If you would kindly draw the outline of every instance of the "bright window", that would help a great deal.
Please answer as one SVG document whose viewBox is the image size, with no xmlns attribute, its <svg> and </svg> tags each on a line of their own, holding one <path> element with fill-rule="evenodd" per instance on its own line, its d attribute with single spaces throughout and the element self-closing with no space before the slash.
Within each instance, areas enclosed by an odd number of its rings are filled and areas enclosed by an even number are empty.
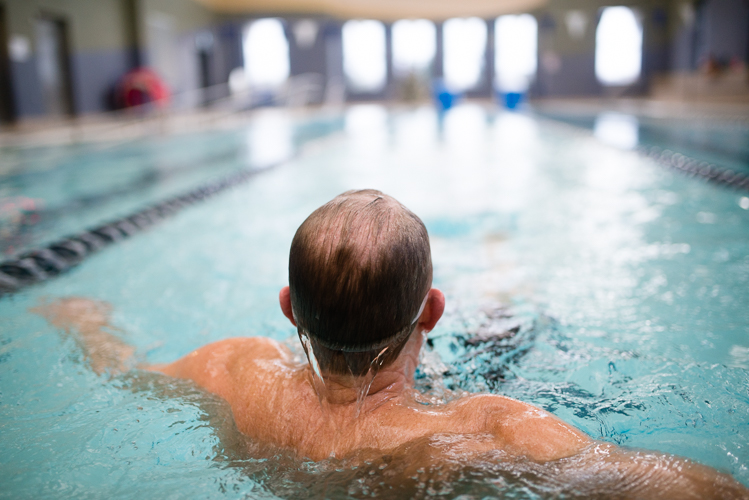
<svg viewBox="0 0 749 500">
<path fill-rule="evenodd" d="M 434 58 L 436 50 L 436 30 L 434 24 L 427 20 L 399 20 L 392 25 L 393 65 L 395 73 L 405 74 L 413 72 L 421 72 L 428 69 Z"/>
<path fill-rule="evenodd" d="M 454 18 L 446 21 L 443 26 L 444 40 L 444 76 L 446 86 L 453 91 L 465 91 L 475 87 L 479 82 L 483 73 L 487 33 L 485 20 L 477 18 Z"/>
<path fill-rule="evenodd" d="M 343 65 L 348 84 L 352 90 L 360 92 L 377 92 L 383 89 L 386 83 L 387 73 L 386 62 L 385 29 L 381 22 L 372 20 L 347 21 L 343 26 L 342 36 L 343 40 Z"/>
<path fill-rule="evenodd" d="M 604 7 L 596 32 L 595 72 L 599 81 L 605 85 L 626 85 L 636 82 L 641 75 L 643 33 L 641 24 L 631 9 L 627 7 Z"/>
<path fill-rule="evenodd" d="M 495 24 L 495 56 L 496 82 L 498 89 L 504 92 L 526 92 L 535 75 L 537 68 L 537 42 L 538 32 L 536 19 L 532 15 L 524 14 L 522 15 L 507 15 L 497 18 Z"/>
<path fill-rule="evenodd" d="M 285 82 L 289 75 L 289 48 L 288 43 L 281 20 L 274 18 L 266 18 L 251 22 L 245 28 L 243 34 L 243 47 L 244 63 L 247 82 L 252 86 L 264 88 L 278 87 Z"/>
</svg>

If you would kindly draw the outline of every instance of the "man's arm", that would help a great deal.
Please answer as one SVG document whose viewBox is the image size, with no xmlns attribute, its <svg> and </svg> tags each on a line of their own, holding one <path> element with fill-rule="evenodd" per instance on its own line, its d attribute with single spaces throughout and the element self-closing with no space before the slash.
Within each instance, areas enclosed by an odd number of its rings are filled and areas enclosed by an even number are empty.
<svg viewBox="0 0 749 500">
<path fill-rule="evenodd" d="M 111 332 L 121 331 L 109 323 L 111 307 L 104 302 L 78 297 L 69 297 L 42 304 L 30 310 L 43 317 L 52 325 L 62 329 L 72 336 L 80 346 L 93 371 L 99 374 L 106 372 L 113 374 L 125 372 L 131 367 L 131 358 L 136 350 Z"/>
<path fill-rule="evenodd" d="M 578 455 L 561 461 L 559 471 L 572 481 L 579 491 L 587 492 L 591 495 L 605 493 L 608 498 L 631 498 L 697 500 L 713 499 L 718 500 L 749 499 L 749 490 L 729 475 L 678 456 L 648 451 L 629 450 L 606 443 L 596 443 Z"/>
<path fill-rule="evenodd" d="M 98 374 L 107 373 L 114 374 L 126 372 L 135 364 L 131 361 L 136 349 L 111 332 L 122 332 L 110 323 L 111 306 L 105 302 L 79 297 L 67 297 L 42 304 L 30 310 L 43 317 L 52 325 L 62 329 L 72 336 L 80 346 L 92 369 Z M 170 364 L 154 365 L 139 365 L 142 369 L 159 372 L 173 377 L 193 380 L 198 385 L 227 399 L 231 398 L 233 393 L 230 389 L 236 385 L 237 380 L 255 361 L 275 359 L 288 359 L 290 355 L 280 344 L 267 338 L 256 337 L 228 339 L 209 344 Z"/>
<path fill-rule="evenodd" d="M 608 443 L 596 442 L 582 432 L 547 412 L 522 402 L 499 396 L 484 395 L 476 397 L 475 405 L 484 406 L 485 426 L 495 437 L 495 445 L 513 455 L 526 457 L 532 461 L 549 465 L 556 474 L 563 475 L 565 481 L 575 486 L 577 490 L 593 496 L 603 495 L 612 498 L 749 499 L 749 490 L 729 475 L 680 457 L 655 452 L 627 450 Z"/>
</svg>

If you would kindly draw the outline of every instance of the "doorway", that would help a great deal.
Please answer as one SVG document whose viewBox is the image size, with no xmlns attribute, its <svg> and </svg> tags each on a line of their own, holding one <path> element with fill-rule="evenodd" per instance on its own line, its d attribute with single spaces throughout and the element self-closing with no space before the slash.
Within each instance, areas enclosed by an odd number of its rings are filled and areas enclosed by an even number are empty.
<svg viewBox="0 0 749 500">
<path fill-rule="evenodd" d="M 5 6 L 0 3 L 0 123 L 12 123 L 15 119 L 15 108 L 12 87 L 10 62 L 8 51 L 8 36 Z"/>
<path fill-rule="evenodd" d="M 67 29 L 67 23 L 61 18 L 45 15 L 36 19 L 35 26 L 37 49 L 37 68 L 41 86 L 45 108 L 47 115 L 60 117 L 73 115 L 72 88 L 70 74 Z"/>
<path fill-rule="evenodd" d="M 211 51 L 207 48 L 200 48 L 198 51 L 199 77 L 199 85 L 202 90 L 203 95 L 202 100 L 203 100 L 202 104 L 206 106 L 210 103 L 211 97 L 210 93 L 211 89 L 211 73 L 210 69 L 211 65 Z"/>
</svg>

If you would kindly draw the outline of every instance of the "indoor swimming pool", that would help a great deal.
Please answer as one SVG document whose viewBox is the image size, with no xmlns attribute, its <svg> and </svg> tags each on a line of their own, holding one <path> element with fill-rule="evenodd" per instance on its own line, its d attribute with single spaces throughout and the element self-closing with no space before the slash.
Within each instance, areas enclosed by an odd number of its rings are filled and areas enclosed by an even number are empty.
<svg viewBox="0 0 749 500">
<path fill-rule="evenodd" d="M 658 113 L 630 113 L 590 110 L 559 110 L 542 108 L 538 115 L 592 131 L 597 138 L 608 144 L 625 149 L 644 148 L 655 148 L 677 152 L 695 160 L 718 165 L 722 170 L 730 170 L 749 176 L 749 121 L 739 114 L 727 118 L 709 114 L 681 113 L 686 116 L 670 116 L 662 110 Z"/>
<path fill-rule="evenodd" d="M 91 255 L 70 271 L 0 299 L 0 498 L 263 498 L 462 497 L 551 498 L 576 495 L 540 472 L 496 461 L 459 462 L 408 472 L 407 459 L 387 456 L 356 462 L 336 458 L 314 463 L 245 439 L 233 425 L 229 405 L 189 384 L 137 370 L 112 377 L 96 375 L 86 364 L 76 340 L 29 311 L 43 300 L 77 295 L 109 302 L 117 335 L 136 348 L 139 363 L 170 362 L 209 342 L 234 336 L 267 336 L 294 344 L 296 333 L 278 308 L 278 290 L 287 283 L 288 249 L 296 228 L 315 208 L 348 189 L 375 188 L 391 194 L 423 219 L 431 237 L 435 285 L 447 295 L 446 315 L 432 332 L 417 379 L 418 387 L 438 400 L 460 390 L 503 394 L 544 408 L 597 439 L 628 447 L 677 454 L 727 472 L 749 485 L 749 194 L 665 169 L 638 153 L 603 143 L 592 134 L 529 116 L 464 103 L 440 117 L 432 108 L 389 109 L 376 105 L 351 106 L 341 115 L 296 117 L 283 110 L 266 110 L 243 129 L 150 139 L 138 142 L 0 151 L 0 197 L 7 201 L 0 228 L 4 259 L 244 169 L 263 169 L 262 174 L 203 202 L 189 206 L 151 228 Z M 728 148 L 745 155 L 744 131 Z M 12 208 L 25 200 L 35 200 L 27 209 Z"/>
</svg>

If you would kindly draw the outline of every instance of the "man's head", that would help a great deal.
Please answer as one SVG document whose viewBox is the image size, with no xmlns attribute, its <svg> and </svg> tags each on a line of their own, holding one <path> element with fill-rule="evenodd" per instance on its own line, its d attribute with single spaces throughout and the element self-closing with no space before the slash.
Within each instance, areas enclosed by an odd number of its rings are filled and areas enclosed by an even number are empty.
<svg viewBox="0 0 749 500">
<path fill-rule="evenodd" d="M 299 228 L 292 242 L 289 263 L 290 304 L 299 333 L 310 336 L 321 369 L 328 373 L 361 375 L 367 372 L 372 361 L 384 348 L 389 347 L 380 360 L 384 366 L 394 360 L 416 326 L 431 286 L 432 268 L 428 234 L 421 220 L 393 198 L 373 189 L 343 193 L 311 214 Z"/>
</svg>

